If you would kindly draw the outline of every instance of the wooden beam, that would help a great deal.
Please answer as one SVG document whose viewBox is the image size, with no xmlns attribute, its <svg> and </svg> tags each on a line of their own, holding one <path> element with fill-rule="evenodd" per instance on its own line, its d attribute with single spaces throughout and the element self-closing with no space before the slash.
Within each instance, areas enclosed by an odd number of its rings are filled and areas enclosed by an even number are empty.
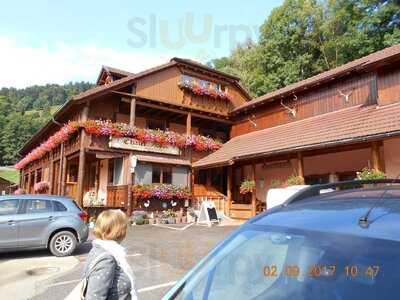
<svg viewBox="0 0 400 300">
<path fill-rule="evenodd" d="M 136 110 L 136 99 L 134 98 L 131 99 L 130 108 L 130 126 L 135 126 Z"/>
<path fill-rule="evenodd" d="M 64 196 L 65 194 L 65 184 L 67 180 L 67 158 L 65 155 L 65 146 L 63 142 L 61 145 L 60 165 L 60 172 L 59 177 L 60 179 L 58 187 L 59 192 L 57 193 L 61 196 Z"/>
<path fill-rule="evenodd" d="M 192 124 L 191 126 L 192 120 L 192 114 L 190 111 L 187 115 L 186 126 L 186 133 L 187 135 L 191 135 L 192 131 Z"/>
<path fill-rule="evenodd" d="M 380 147 L 379 142 L 376 141 L 371 143 L 371 167 L 372 169 L 382 171 L 381 158 L 380 151 Z"/>
<path fill-rule="evenodd" d="M 227 169 L 227 201 L 226 210 L 226 214 L 229 218 L 230 214 L 230 210 L 232 201 L 232 195 L 233 177 L 233 166 L 228 166 Z"/>
<path fill-rule="evenodd" d="M 303 157 L 302 153 L 299 152 L 297 155 L 297 175 L 303 178 L 304 180 L 304 166 Z"/>
<path fill-rule="evenodd" d="M 79 161 L 78 170 L 77 187 L 77 191 L 76 200 L 78 204 L 82 206 L 83 202 L 84 184 L 85 159 L 86 157 L 85 153 L 86 133 L 85 131 L 81 129 L 80 134 L 81 134 L 80 139 Z M 87 104 L 83 109 L 82 112 L 81 119 L 82 123 L 88 119 L 89 110 L 89 106 Z"/>
<path fill-rule="evenodd" d="M 181 104 L 179 105 L 174 104 L 160 101 L 161 100 L 147 98 L 133 94 L 124 92 L 113 91 L 113 93 L 132 97 L 136 97 L 136 104 L 142 106 L 153 108 L 161 110 L 170 111 L 185 115 L 191 111 L 193 116 L 206 119 L 213 120 L 217 122 L 233 125 L 233 121 L 229 120 L 229 117 L 224 115 L 217 117 L 206 115 L 208 114 L 217 115 L 219 114 L 215 114 L 215 111 L 209 111 L 197 110 L 196 108 Z M 194 112 L 196 110 L 203 113 L 198 113 Z M 150 102 L 157 102 L 157 104 L 149 103 Z"/>
<path fill-rule="evenodd" d="M 25 190 L 27 193 L 31 193 L 30 186 L 31 188 L 31 172 L 28 171 L 28 185 Z"/>
<path fill-rule="evenodd" d="M 252 216 L 255 216 L 256 214 L 256 188 L 251 194 L 251 202 Z M 256 165 L 253 163 L 251 166 L 251 180 L 256 181 Z"/>
<path fill-rule="evenodd" d="M 54 173 L 53 175 L 54 171 L 53 154 L 53 150 L 51 150 L 50 154 L 50 158 L 49 175 L 49 194 L 53 194 L 53 187 L 54 179 L 53 181 Z"/>
</svg>

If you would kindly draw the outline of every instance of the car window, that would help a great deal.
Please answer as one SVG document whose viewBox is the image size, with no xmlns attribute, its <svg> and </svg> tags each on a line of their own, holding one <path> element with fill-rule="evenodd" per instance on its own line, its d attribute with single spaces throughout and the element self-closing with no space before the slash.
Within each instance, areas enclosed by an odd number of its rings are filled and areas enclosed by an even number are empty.
<svg viewBox="0 0 400 300">
<path fill-rule="evenodd" d="M 17 199 L 9 199 L 11 200 L 6 200 L 0 201 L 0 215 L 8 215 L 17 214 L 18 212 L 19 204 L 19 200 Z"/>
<path fill-rule="evenodd" d="M 398 291 L 398 282 L 400 282 L 400 275 L 397 271 L 400 265 L 400 259 L 398 255 L 400 248 L 400 242 L 394 241 L 319 232 L 267 227 L 261 231 L 259 226 L 253 226 L 254 230 L 248 230 L 241 232 L 234 237 L 223 247 L 211 255 L 200 265 L 193 272 L 180 288 L 173 299 L 186 300 L 237 299 L 243 300 L 280 299 L 294 299 L 298 300 L 317 299 L 331 300 L 352 299 L 391 299 Z"/>
<path fill-rule="evenodd" d="M 41 213 L 52 212 L 53 208 L 52 207 L 52 201 L 35 199 L 30 199 L 32 200 L 27 200 L 26 211 L 27 214 L 37 213 Z"/>
<path fill-rule="evenodd" d="M 63 204 L 58 201 L 53 201 L 54 212 L 55 211 L 59 212 L 63 211 L 67 211 L 67 209 Z"/>
</svg>

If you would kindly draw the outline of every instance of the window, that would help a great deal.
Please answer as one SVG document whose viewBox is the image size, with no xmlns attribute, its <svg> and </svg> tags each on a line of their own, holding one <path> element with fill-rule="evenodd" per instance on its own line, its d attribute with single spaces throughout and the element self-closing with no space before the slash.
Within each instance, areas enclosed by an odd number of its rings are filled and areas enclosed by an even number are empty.
<svg viewBox="0 0 400 300">
<path fill-rule="evenodd" d="M 54 211 L 59 212 L 63 211 L 67 211 L 67 208 L 61 203 L 57 201 L 53 201 L 53 205 Z"/>
<path fill-rule="evenodd" d="M 185 84 L 189 84 L 187 85 L 191 84 L 192 80 L 193 82 L 193 77 L 186 75 L 182 75 L 181 78 L 181 82 Z"/>
<path fill-rule="evenodd" d="M 169 166 L 154 165 L 141 163 L 136 166 L 135 171 L 135 184 L 157 184 L 161 183 L 168 184 L 175 184 L 176 179 L 174 179 L 175 174 L 173 172 L 173 168 Z M 179 181 L 182 182 L 182 180 Z"/>
<path fill-rule="evenodd" d="M 108 185 L 113 185 L 114 177 L 114 160 L 112 159 L 110 159 L 108 165 Z"/>
<path fill-rule="evenodd" d="M 200 87 L 205 89 L 209 88 L 210 83 L 207 81 L 203 80 L 199 80 L 199 85 Z"/>
<path fill-rule="evenodd" d="M 254 225 L 251 229 L 242 231 L 226 242 L 224 246 L 214 253 L 205 258 L 204 262 L 194 270 L 172 299 L 178 300 L 251 299 L 296 299 L 300 300 L 315 299 L 337 300 L 342 299 L 392 299 L 398 292 L 399 273 L 396 271 L 400 262 L 398 255 L 399 245 L 390 240 L 337 234 L 313 231 L 306 231 L 259 225 Z"/>
<path fill-rule="evenodd" d="M 158 166 L 153 166 L 152 169 L 152 183 L 161 183 L 161 168 Z"/>
<path fill-rule="evenodd" d="M 165 184 L 172 184 L 172 169 L 173 168 L 165 166 L 167 167 L 163 167 L 162 172 L 162 182 Z"/>
<path fill-rule="evenodd" d="M 52 210 L 53 210 L 51 201 L 43 200 L 39 200 L 33 199 L 35 200 L 27 200 L 26 213 L 28 214 L 37 213 L 41 213 L 52 212 Z"/>
<path fill-rule="evenodd" d="M 166 122 L 167 121 L 163 120 L 147 119 L 147 127 L 148 129 L 159 130 L 166 130 Z"/>
<path fill-rule="evenodd" d="M 42 169 L 39 169 L 35 172 L 37 172 L 36 175 L 36 183 L 41 182 L 42 180 Z"/>
<path fill-rule="evenodd" d="M 152 166 L 148 164 L 138 163 L 138 164 L 135 169 L 135 177 L 134 175 L 135 184 L 151 184 L 152 182 Z"/>
<path fill-rule="evenodd" d="M 18 212 L 19 204 L 19 200 L 15 199 L 11 199 L 13 200 L 6 200 L 0 201 L 0 216 L 3 215 L 10 215 L 17 214 Z"/>
<path fill-rule="evenodd" d="M 123 159 L 121 158 L 117 158 L 115 159 L 114 160 L 114 170 L 113 181 L 113 185 L 121 185 L 123 180 Z"/>
<path fill-rule="evenodd" d="M 109 159 L 108 170 L 108 185 L 118 186 L 123 184 L 123 160 L 124 159 L 120 158 Z"/>
<path fill-rule="evenodd" d="M 78 179 L 78 165 L 76 164 L 70 164 L 68 167 L 68 177 L 67 182 L 74 183 L 76 183 Z"/>
<path fill-rule="evenodd" d="M 172 170 L 172 184 L 176 186 L 187 187 L 188 183 L 188 168 L 184 167 L 174 167 Z"/>
</svg>

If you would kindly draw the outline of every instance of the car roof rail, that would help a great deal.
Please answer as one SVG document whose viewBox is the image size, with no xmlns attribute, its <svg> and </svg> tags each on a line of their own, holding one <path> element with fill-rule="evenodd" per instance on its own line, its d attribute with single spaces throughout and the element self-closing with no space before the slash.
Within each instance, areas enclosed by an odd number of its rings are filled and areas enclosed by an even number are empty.
<svg viewBox="0 0 400 300">
<path fill-rule="evenodd" d="M 342 181 L 333 183 L 323 184 L 312 185 L 296 193 L 285 201 L 282 205 L 286 206 L 291 204 L 305 199 L 311 197 L 320 195 L 322 190 L 334 189 L 339 188 L 344 186 L 347 188 L 351 187 L 355 187 L 361 184 L 400 184 L 400 179 L 374 179 L 370 180 L 356 180 Z"/>
</svg>

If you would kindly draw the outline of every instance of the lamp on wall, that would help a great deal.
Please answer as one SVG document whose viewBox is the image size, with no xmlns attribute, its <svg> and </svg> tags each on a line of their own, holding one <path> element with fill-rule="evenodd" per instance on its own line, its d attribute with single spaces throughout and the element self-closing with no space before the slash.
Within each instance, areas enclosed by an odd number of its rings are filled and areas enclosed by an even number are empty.
<svg viewBox="0 0 400 300">
<path fill-rule="evenodd" d="M 137 156 L 133 155 L 131 155 L 130 158 L 130 173 L 134 173 L 135 172 L 135 168 L 137 165 Z"/>
</svg>

